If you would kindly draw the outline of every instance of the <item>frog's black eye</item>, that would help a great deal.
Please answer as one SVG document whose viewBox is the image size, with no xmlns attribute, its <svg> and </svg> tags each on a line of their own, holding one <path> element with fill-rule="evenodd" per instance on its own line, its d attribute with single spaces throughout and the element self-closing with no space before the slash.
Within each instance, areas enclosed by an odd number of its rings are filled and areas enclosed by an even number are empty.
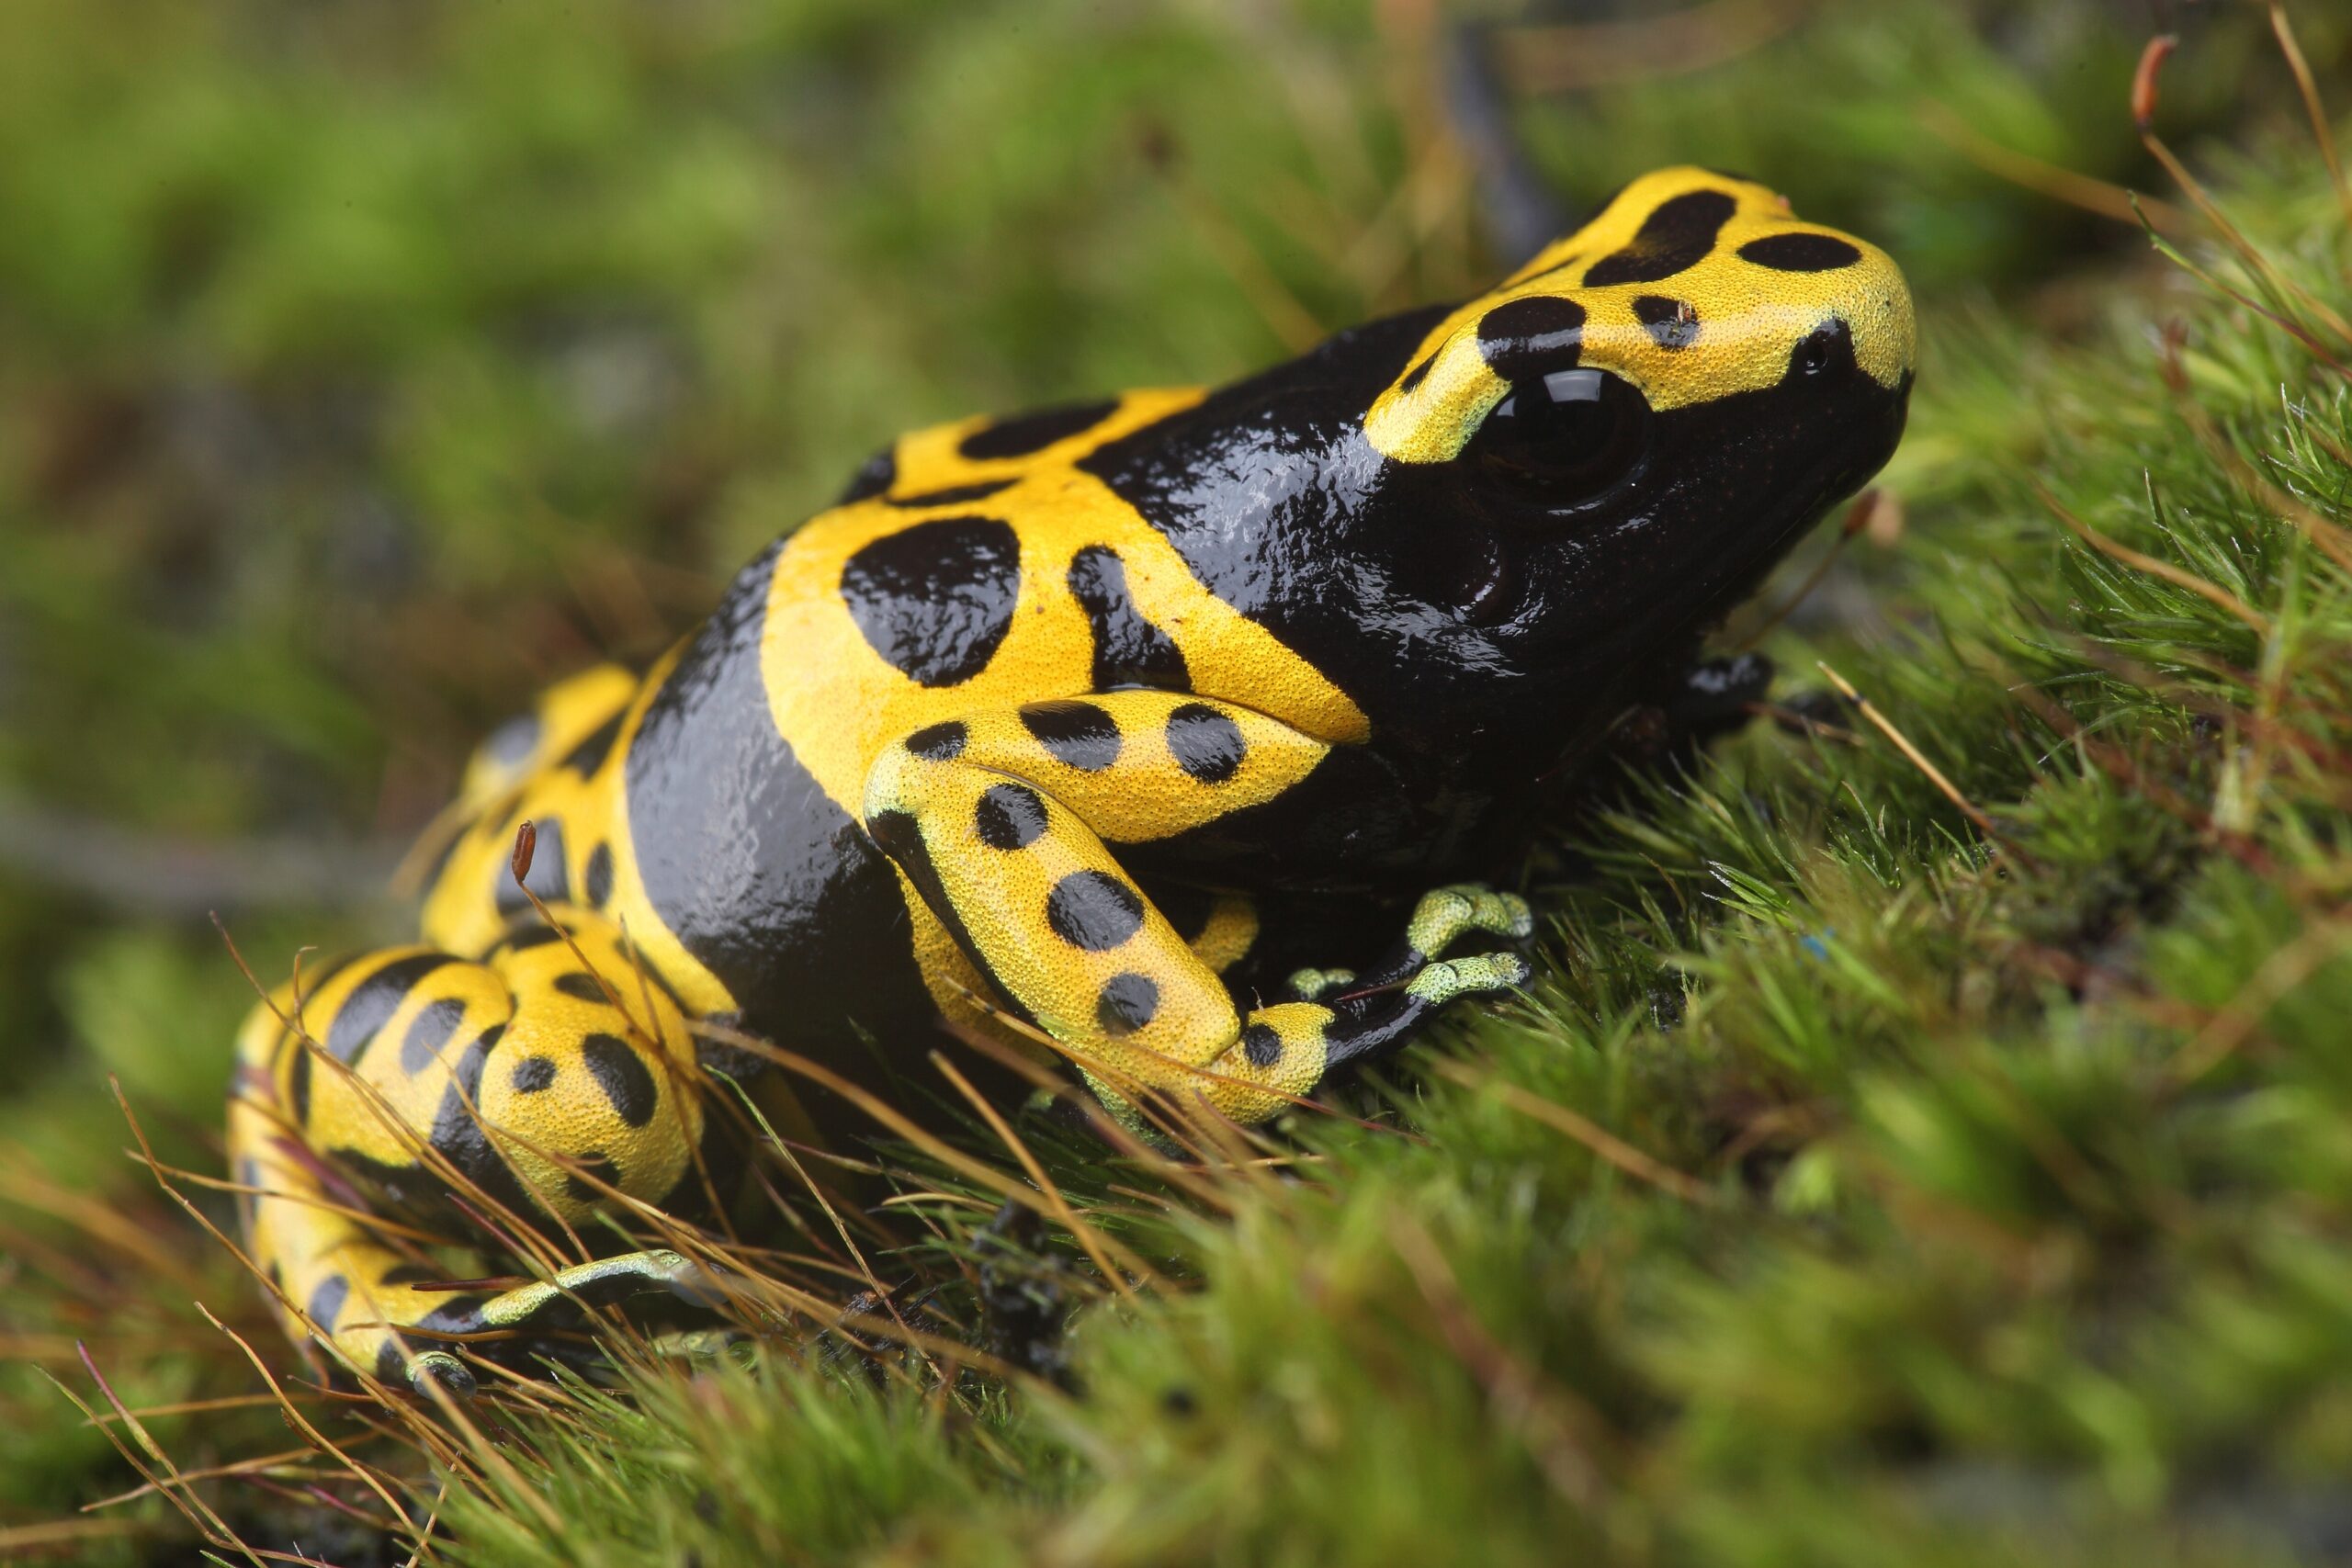
<svg viewBox="0 0 2352 1568">
<path fill-rule="evenodd" d="M 1595 369 L 1573 369 L 1521 379 L 1487 416 L 1464 455 L 1532 502 L 1552 511 L 1579 506 L 1615 488 L 1636 468 L 1648 448 L 1652 413 L 1641 393 L 1622 378 Z"/>
</svg>

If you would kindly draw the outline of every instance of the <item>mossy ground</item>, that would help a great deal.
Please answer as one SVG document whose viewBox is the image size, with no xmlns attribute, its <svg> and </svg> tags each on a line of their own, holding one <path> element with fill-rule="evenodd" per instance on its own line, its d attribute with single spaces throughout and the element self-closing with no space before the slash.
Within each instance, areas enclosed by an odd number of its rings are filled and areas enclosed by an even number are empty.
<svg viewBox="0 0 2352 1568">
<path fill-rule="evenodd" d="M 87 1562 L 187 1561 L 192 1526 L 159 1495 L 74 1511 L 175 1465 L 215 1535 L 345 1564 L 406 1559 L 375 1522 L 433 1518 L 428 1560 L 470 1564 L 883 1562 L 2294 1562 L 2352 1555 L 2352 570 L 2349 228 L 2259 6 L 2190 11 L 2156 124 L 2219 192 L 2261 264 L 2170 209 L 2192 276 L 2137 231 L 2017 185 L 2061 168 L 2188 205 L 2135 139 L 2126 96 L 2143 19 L 2106 5 L 1871 6 L 1707 13 L 1690 51 L 1622 31 L 1515 40 L 1518 137 L 1570 206 L 1667 159 L 1751 170 L 1897 253 L 1920 295 L 1926 351 L 1912 434 L 1883 481 L 1904 525 L 1855 537 L 1766 645 L 1783 671 L 1772 713 L 1683 774 L 1546 828 L 1529 860 L 1546 960 L 1527 1003 L 1453 1021 L 1397 1072 L 1300 1125 L 1289 1168 L 1187 1176 L 1102 1158 L 1045 1122 L 1016 1129 L 1088 1233 L 1151 1272 L 1121 1296 L 1057 1227 L 1075 1393 L 923 1358 L 763 1355 L 435 1420 L 315 1393 L 233 1263 L 130 1161 L 111 1074 L 163 1161 L 209 1176 L 229 1032 L 248 994 L 201 915 L 216 906 L 256 963 L 399 932 L 376 879 L 489 721 L 596 650 L 644 655 L 690 622 L 730 568 L 899 426 L 1124 384 L 1226 377 L 1359 315 L 1468 288 L 1491 268 L 1475 182 L 1441 114 L 1442 33 L 1418 6 L 718 6 L 116 4 L 17 6 L 0 22 L 0 1548 Z M 983 1129 L 958 1169 L 917 1150 L 868 1261 L 965 1322 L 981 1224 L 1020 1164 Z M 2352 107 L 2342 17 L 2293 9 L 2327 101 Z M 42 1373 L 90 1406 L 151 1410 L 127 1458 Z M 231 1333 L 250 1341 L 311 1427 L 293 1432 Z M 1765 602 L 1778 604 L 1832 546 L 1827 529 Z"/>
</svg>

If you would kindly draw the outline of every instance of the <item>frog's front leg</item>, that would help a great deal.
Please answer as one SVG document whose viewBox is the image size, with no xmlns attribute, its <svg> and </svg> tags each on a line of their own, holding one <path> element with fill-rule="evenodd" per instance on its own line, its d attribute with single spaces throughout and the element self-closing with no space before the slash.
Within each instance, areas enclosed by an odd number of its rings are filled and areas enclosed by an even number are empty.
<svg viewBox="0 0 2352 1568">
<path fill-rule="evenodd" d="M 1178 694 L 1133 691 L 981 713 L 924 728 L 887 749 L 871 769 L 863 807 L 866 828 L 966 952 L 1017 1010 L 1067 1047 L 1105 1105 L 1136 1125 L 1135 1098 L 1150 1093 L 1182 1105 L 1197 1098 L 1238 1122 L 1261 1123 L 1317 1083 L 1330 1065 L 1393 1046 L 1433 1009 L 1459 995 L 1508 988 L 1526 977 L 1524 962 L 1509 953 L 1429 964 L 1427 951 L 1395 989 L 1353 1005 L 1298 998 L 1238 1013 L 1226 986 L 1125 874 L 1107 845 L 1161 840 L 1265 801 L 1298 784 L 1323 761 L 1330 747 L 1249 708 Z M 1469 906 L 1490 930 L 1523 930 L 1524 908 Z"/>
</svg>

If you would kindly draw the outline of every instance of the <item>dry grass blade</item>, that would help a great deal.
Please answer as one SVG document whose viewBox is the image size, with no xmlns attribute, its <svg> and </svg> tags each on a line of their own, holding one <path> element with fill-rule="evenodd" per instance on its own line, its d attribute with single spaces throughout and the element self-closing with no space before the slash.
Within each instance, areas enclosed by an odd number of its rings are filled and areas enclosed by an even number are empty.
<svg viewBox="0 0 2352 1568">
<path fill-rule="evenodd" d="M 2192 228 L 2190 215 L 2170 202 L 2132 193 L 2121 186 L 2045 162 L 1992 141 L 1949 107 L 1930 100 L 1919 109 L 1919 120 L 1932 133 L 1987 172 L 2012 184 L 2094 214 L 2135 226 L 2143 222 L 2169 237 L 2183 237 Z"/>
<path fill-rule="evenodd" d="M 2352 221 L 2352 188 L 2340 160 L 2332 128 L 2319 95 L 2317 82 L 2299 43 L 2281 0 L 2270 0 L 2267 7 L 2274 35 L 2297 85 L 2313 133 L 2313 137 L 2339 205 L 2348 223 Z"/>
<path fill-rule="evenodd" d="M 2076 536 L 2097 551 L 2137 571 L 2161 579 L 2206 600 L 2233 615 L 2267 640 L 2273 633 L 2271 622 L 2233 593 L 2180 567 L 2130 548 L 2090 527 L 2076 516 L 2037 479 L 2034 490 L 2048 510 Z"/>
<path fill-rule="evenodd" d="M 1124 1298 L 1133 1301 L 1136 1290 L 1128 1281 L 1126 1269 L 1138 1269 L 1138 1278 L 1156 1284 L 1157 1275 L 1129 1253 L 1125 1269 L 1112 1264 L 1107 1239 L 1080 1217 L 1041 1163 L 998 1111 L 941 1053 L 933 1052 L 931 1060 L 974 1109 L 1023 1167 L 1050 1206 L 1052 1217 L 1073 1236 L 1104 1279 Z"/>
<path fill-rule="evenodd" d="M 2008 854 L 2024 866 L 2033 867 L 2037 863 L 2006 836 L 1989 816 L 1967 798 L 1919 748 L 1829 664 L 1817 661 L 1817 667 L 1849 702 L 1904 755 L 1999 852 Z"/>
<path fill-rule="evenodd" d="M 2153 129 L 2158 100 L 2158 80 L 2164 64 L 2179 42 L 2175 35 L 2162 35 L 2148 41 L 2133 80 L 2131 101 L 2134 124 L 2143 146 L 2159 162 L 2200 214 L 2253 274 L 2305 308 L 2341 344 L 2352 344 L 2352 323 L 2295 279 L 2280 271 L 2264 252 L 2247 238 Z"/>
</svg>

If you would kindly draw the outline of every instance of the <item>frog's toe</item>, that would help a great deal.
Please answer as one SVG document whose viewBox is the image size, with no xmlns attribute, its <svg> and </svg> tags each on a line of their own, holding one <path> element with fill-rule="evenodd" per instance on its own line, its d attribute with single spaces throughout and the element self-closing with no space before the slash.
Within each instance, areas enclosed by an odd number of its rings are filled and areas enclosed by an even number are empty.
<svg viewBox="0 0 2352 1568">
<path fill-rule="evenodd" d="M 445 1350 L 426 1350 L 414 1355 L 408 1361 L 407 1373 L 413 1392 L 421 1397 L 431 1399 L 436 1390 L 453 1399 L 460 1401 L 471 1400 L 477 1389 L 477 1381 L 472 1371 L 456 1356 Z"/>
<path fill-rule="evenodd" d="M 1354 970 L 1302 968 L 1290 975 L 1284 983 L 1285 993 L 1293 1000 L 1317 1001 L 1351 985 L 1357 980 Z"/>
<path fill-rule="evenodd" d="M 1519 940 L 1532 934 L 1532 910 L 1522 897 L 1476 884 L 1460 884 L 1431 890 L 1419 900 L 1408 924 L 1407 940 L 1413 949 L 1432 958 L 1464 935 L 1479 932 Z"/>
<path fill-rule="evenodd" d="M 1505 992 L 1524 986 L 1532 976 L 1532 966 L 1522 955 L 1513 953 L 1496 953 L 1433 962 L 1423 968 L 1405 987 L 1407 995 L 1436 1008 L 1463 996 Z"/>
<path fill-rule="evenodd" d="M 684 1255 L 671 1249 L 650 1249 L 594 1260 L 560 1270 L 545 1280 L 511 1290 L 488 1299 L 476 1311 L 482 1326 L 503 1330 L 522 1330 L 569 1325 L 583 1317 L 585 1309 L 619 1304 L 633 1299 L 667 1293 L 695 1309 L 713 1312 L 725 1299 L 710 1271 Z"/>
</svg>

